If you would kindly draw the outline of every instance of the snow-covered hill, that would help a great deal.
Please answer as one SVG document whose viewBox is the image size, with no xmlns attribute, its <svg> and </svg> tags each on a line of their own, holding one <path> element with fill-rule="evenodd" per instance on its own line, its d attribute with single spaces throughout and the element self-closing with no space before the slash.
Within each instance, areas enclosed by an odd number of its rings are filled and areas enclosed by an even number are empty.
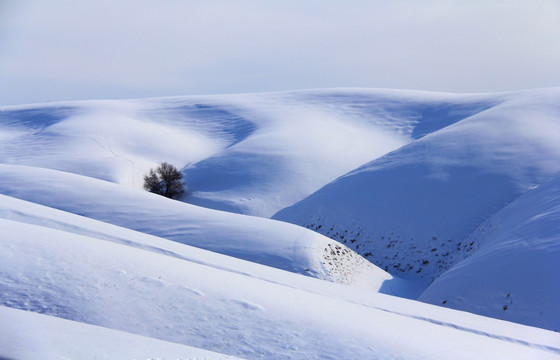
<svg viewBox="0 0 560 360">
<path fill-rule="evenodd" d="M 497 101 L 494 97 L 466 96 L 399 91 L 355 90 L 325 90 L 283 93 L 193 97 L 142 100 L 74 102 L 0 108 L 0 162 L 49 168 L 110 181 L 141 189 L 143 174 L 164 160 L 184 170 L 189 192 L 184 200 L 191 203 L 217 209 L 268 217 L 303 198 L 343 174 L 406 143 L 417 137 L 487 108 Z"/>
<path fill-rule="evenodd" d="M 336 89 L 294 92 L 113 101 L 87 101 L 0 108 L 0 358 L 34 358 L 42 352 L 52 359 L 62 356 L 93 358 L 110 354 L 110 358 L 220 357 L 224 354 L 252 359 L 417 358 L 560 358 L 560 334 L 441 307 L 453 307 L 554 330 L 558 322 L 538 320 L 557 316 L 556 245 L 556 199 L 557 180 L 537 187 L 560 170 L 560 89 L 551 89 L 502 94 L 461 95 L 389 90 Z M 141 191 L 142 175 L 163 160 L 182 168 L 189 190 L 179 202 Z M 509 265 L 501 250 L 523 263 L 500 282 L 500 272 Z M 420 299 L 438 306 L 387 295 L 415 298 L 436 278 Z M 483 282 L 472 284 L 487 269 L 497 270 Z M 277 212 L 276 217 L 311 229 L 265 218 Z M 115 350 L 119 338 L 131 345 Z M 85 351 L 86 346 L 97 346 L 97 351 Z M 381 266 L 399 277 L 386 272 L 365 259 Z M 503 295 L 510 303 L 503 311 Z"/>
<path fill-rule="evenodd" d="M 477 239 L 468 237 L 485 220 L 524 193 L 547 180 L 560 170 L 560 92 L 557 88 L 510 94 L 508 98 L 493 107 L 431 133 L 406 145 L 343 176 L 293 206 L 279 212 L 273 218 L 305 226 L 344 243 L 390 273 L 431 282 L 459 261 L 476 251 L 480 245 Z M 526 282 L 528 292 L 531 278 L 522 278 L 517 281 Z M 542 302 L 538 308 L 546 307 L 548 302 Z"/>
<path fill-rule="evenodd" d="M 507 358 L 533 358 L 552 359 L 560 356 L 560 334 L 445 309 L 418 302 L 391 297 L 367 290 L 335 284 L 246 262 L 153 237 L 18 200 L 3 197 L 13 210 L 2 212 L 12 219 L 0 219 L 3 235 L 0 240 L 0 303 L 5 306 L 143 336 L 251 359 L 406 358 L 430 357 L 434 359 Z M 135 342 L 143 340 L 133 336 L 6 310 L 1 307 L 0 338 L 10 344 L 0 348 L 0 355 L 26 359 L 38 353 L 57 354 L 73 351 L 78 344 L 101 343 L 98 351 L 83 350 L 68 357 L 76 358 L 80 355 L 92 358 L 100 353 L 110 353 L 110 358 L 127 358 L 130 346 L 110 352 L 119 338 Z M 167 347 L 162 342 L 147 341 L 135 350 L 146 350 L 142 357 L 177 353 L 177 345 Z M 35 338 L 47 332 L 45 328 L 26 332 L 31 325 L 13 324 L 12 321 L 32 321 L 35 326 L 56 326 L 48 337 Z M 196 356 L 198 350 L 190 348 L 182 356 Z M 69 333 L 73 336 L 66 342 L 57 337 Z"/>
<path fill-rule="evenodd" d="M 473 255 L 460 262 L 437 279 L 421 296 L 420 300 L 484 315 L 560 331 L 560 241 L 560 174 L 552 180 L 521 196 L 489 219 L 475 231 L 468 241 L 474 241 L 481 247 Z"/>
<path fill-rule="evenodd" d="M 53 170 L 24 166 L 0 164 L 1 179 L 0 184 L 0 193 L 98 220 L 183 243 L 250 261 L 290 271 L 333 281 L 379 289 L 385 281 L 389 281 L 392 277 L 341 244 L 314 232 L 289 224 L 262 218 L 246 216 L 208 209 L 168 199 L 161 196 L 96 179 Z M 390 281 L 391 286 L 385 284 L 383 292 L 401 294 L 401 286 L 397 286 L 398 281 Z M 5 209 L 0 204 L 0 211 L 6 211 L 9 218 L 21 210 Z"/>
</svg>

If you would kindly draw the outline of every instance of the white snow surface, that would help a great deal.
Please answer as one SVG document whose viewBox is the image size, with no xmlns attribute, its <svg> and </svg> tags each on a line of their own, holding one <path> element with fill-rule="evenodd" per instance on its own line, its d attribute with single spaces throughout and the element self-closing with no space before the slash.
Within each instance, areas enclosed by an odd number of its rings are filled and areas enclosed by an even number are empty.
<svg viewBox="0 0 560 360">
<path fill-rule="evenodd" d="M 167 241 L 112 226 L 100 226 L 106 236 L 113 234 L 110 240 L 76 234 L 83 231 L 76 226 L 72 233 L 53 227 L 63 227 L 61 223 L 48 227 L 2 218 L 0 224 L 4 232 L 1 241 L 0 305 L 30 311 L 143 336 L 250 359 L 418 358 L 424 356 L 436 359 L 505 358 L 558 358 L 560 334 L 445 309 L 430 305 L 327 282 L 249 263 L 177 244 L 191 259 L 160 251 L 160 244 Z M 12 313 L 4 310 L 0 330 L 3 339 L 19 339 L 16 344 L 0 349 L 0 356 L 23 353 L 28 347 L 37 352 L 63 352 L 69 345 L 57 345 L 60 341 L 35 341 L 35 332 L 18 332 L 22 327 L 8 322 Z M 42 207 L 47 219 L 34 218 L 49 224 L 48 218 L 64 216 L 76 224 L 77 216 Z M 20 208 L 21 217 L 35 205 L 15 199 L 7 201 Z M 138 236 L 143 247 L 114 239 Z M 75 323 L 59 323 L 60 332 L 72 332 Z M 89 342 L 89 338 L 75 333 L 78 342 Z M 162 355 L 176 348 L 162 349 Z M 92 220 L 84 219 L 86 229 Z M 45 318 L 37 318 L 39 327 Z M 145 356 L 154 356 L 150 349 Z"/>
<path fill-rule="evenodd" d="M 560 171 L 560 88 L 501 94 L 460 95 L 391 90 L 335 89 L 314 91 L 113 101 L 86 101 L 0 108 L 0 358 L 106 358 L 223 358 L 227 355 L 250 359 L 387 359 L 560 358 L 560 334 L 556 333 L 558 316 L 557 179 L 537 187 Z M 142 175 L 163 160 L 182 168 L 189 190 L 179 202 L 141 191 Z M 437 279 L 420 297 L 425 301 L 544 328 L 526 326 L 389 295 L 417 298 L 432 279 Z M 410 279 L 393 276 L 365 260 L 355 252 L 392 272 Z M 311 229 L 265 218 L 274 215 Z M 478 284 L 472 284 L 494 268 L 496 272 Z M 521 265 L 511 264 L 509 254 Z"/>
<path fill-rule="evenodd" d="M 279 212 L 273 218 L 298 224 L 315 230 L 345 244 L 390 273 L 410 279 L 417 279 L 427 285 L 481 246 L 478 238 L 469 237 L 484 221 L 529 190 L 547 181 L 560 171 L 560 89 L 554 88 L 503 95 L 499 104 L 428 134 L 339 178 L 298 203 Z M 465 305 L 459 301 L 445 304 L 483 314 L 491 314 L 512 320 L 557 330 L 556 322 L 541 316 L 516 316 L 513 311 L 488 311 L 486 306 L 496 309 L 500 300 L 489 301 L 494 291 L 480 296 L 465 283 Z M 512 276 L 512 281 L 518 281 L 517 296 L 525 299 L 534 298 L 532 314 L 553 313 L 556 320 L 560 314 L 548 306 L 558 290 L 541 290 L 549 295 L 541 296 L 533 291 L 535 279 L 530 276 Z M 528 251 L 522 267 L 533 267 L 544 283 L 557 285 L 555 271 L 530 256 Z M 551 264 L 560 260 L 554 247 L 555 240 L 539 246 L 549 255 Z M 504 260 L 497 267 L 502 267 L 509 262 L 507 251 L 495 253 Z M 527 209 L 516 207 L 516 218 L 530 216 Z M 559 232 L 547 222 L 541 230 L 543 234 Z M 470 275 L 472 280 L 483 275 L 480 271 Z M 531 247 L 537 243 L 529 241 L 527 246 Z M 538 237 L 540 232 L 536 231 L 531 236 Z"/>
<path fill-rule="evenodd" d="M 165 198 L 151 193 L 96 179 L 59 171 L 25 166 L 0 164 L 1 181 L 0 186 L 1 193 L 138 231 L 258 263 L 294 272 L 343 283 L 366 287 L 392 294 L 406 294 L 405 283 L 389 275 L 344 246 L 324 236 L 294 225 L 268 219 L 241 215 L 208 209 Z M 6 199 L 5 204 L 0 206 L 0 212 L 6 212 L 8 218 L 21 211 L 4 207 L 10 204 Z M 36 218 L 42 211 L 36 210 Z M 92 224 L 89 231 L 96 228 Z"/>
<path fill-rule="evenodd" d="M 56 317 L 0 306 L 0 318 L 6 324 L 10 324 L 10 331 L 2 331 L 0 341 L 0 356 L 4 359 L 47 360 L 70 359 L 103 359 L 126 360 L 188 359 L 233 360 L 239 358 L 205 350 L 146 337 L 63 319 Z M 30 337 L 34 342 L 29 341 Z"/>
<path fill-rule="evenodd" d="M 470 238 L 479 244 L 480 249 L 471 256 L 460 262 L 437 279 L 421 296 L 420 300 L 484 315 L 536 326 L 560 332 L 560 260 L 560 173 L 554 179 L 524 194 L 482 224 Z"/>
<path fill-rule="evenodd" d="M 189 189 L 184 201 L 211 208 L 267 217 L 296 202 L 343 174 L 371 160 L 400 147 L 416 137 L 488 107 L 497 100 L 493 98 L 402 91 L 358 90 L 351 89 L 257 94 L 186 97 L 140 100 L 89 101 L 6 107 L 0 108 L 0 162 L 48 168 L 97 178 L 141 189 L 143 174 L 164 160 L 182 169 Z M 419 126 L 413 125 L 425 119 L 431 120 Z M 430 118 L 434 113 L 440 116 L 435 122 Z"/>
</svg>

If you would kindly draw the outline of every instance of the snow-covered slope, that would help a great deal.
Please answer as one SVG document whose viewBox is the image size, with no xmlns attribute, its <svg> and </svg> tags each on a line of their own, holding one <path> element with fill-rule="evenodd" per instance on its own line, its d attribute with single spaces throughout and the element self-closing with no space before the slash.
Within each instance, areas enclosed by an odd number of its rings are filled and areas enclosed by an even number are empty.
<svg viewBox="0 0 560 360">
<path fill-rule="evenodd" d="M 456 265 L 437 279 L 421 296 L 420 300 L 449 307 L 553 330 L 560 332 L 560 174 L 554 179 L 523 195 L 485 222 L 469 239 L 479 244 L 480 249 L 471 256 Z"/>
<path fill-rule="evenodd" d="M 560 358 L 559 333 L 387 295 L 418 297 L 432 279 L 445 274 L 423 293 L 422 300 L 446 306 L 557 330 L 557 315 L 557 199 L 558 179 L 520 196 L 560 171 L 560 88 L 503 94 L 457 95 L 402 91 L 352 89 L 138 100 L 73 102 L 0 108 L 0 358 L 32 358 L 42 353 L 53 358 L 80 350 L 79 357 L 220 357 L 222 353 L 250 359 L 396 358 L 401 359 Z M 163 160 L 181 167 L 190 188 L 182 203 L 141 191 L 143 173 Z M 521 265 L 499 283 L 509 260 L 501 255 L 512 255 Z M 268 216 L 284 208 L 274 217 L 307 226 L 314 231 L 283 222 L 234 213 Z M 350 248 L 397 274 L 411 278 L 408 282 L 374 266 Z M 473 282 L 492 268 L 497 270 L 477 285 Z M 115 350 L 118 341 L 127 341 L 127 345 Z"/>
<path fill-rule="evenodd" d="M 478 246 L 476 241 L 467 241 L 467 237 L 485 220 L 524 192 L 546 180 L 560 170 L 560 89 L 552 89 L 510 94 L 510 98 L 491 108 L 429 134 L 383 157 L 373 161 L 345 175 L 293 206 L 281 211 L 273 217 L 308 227 L 344 243 L 391 273 L 417 278 L 430 282 Z"/>
<path fill-rule="evenodd" d="M 189 192 L 184 201 L 212 208 L 267 217 L 303 198 L 341 175 L 418 137 L 487 108 L 500 100 L 495 97 L 467 96 L 400 91 L 362 90 L 326 90 L 316 91 L 239 95 L 186 97 L 144 100 L 72 102 L 0 108 L 0 162 L 49 168 L 115 182 L 141 189 L 143 174 L 160 162 L 167 161 L 184 170 Z"/>
<path fill-rule="evenodd" d="M 560 357 L 560 334 L 468 314 L 332 283 L 245 262 L 174 243 L 176 253 L 159 251 L 166 241 L 113 226 L 99 224 L 103 239 L 93 232 L 88 236 L 77 234 L 90 227 L 93 220 L 82 218 L 55 210 L 27 203 L 21 200 L 4 198 L 18 211 L 11 211 L 12 219 L 0 219 L 0 226 L 4 232 L 0 240 L 0 303 L 11 308 L 26 310 L 212 351 L 252 359 L 405 358 L 429 357 L 435 359 L 508 358 L 527 358 L 552 359 Z M 141 341 L 128 335 L 35 316 L 28 316 L 1 308 L 0 339 L 13 339 L 10 346 L 0 348 L 1 357 L 17 355 L 24 349 L 48 354 L 65 352 L 74 343 L 101 342 L 109 353 L 118 339 Z M 138 350 L 146 349 L 143 357 L 175 353 L 178 347 L 151 340 L 141 344 Z M 38 325 L 54 326 L 51 340 L 47 337 L 35 338 L 46 330 L 25 331 L 28 327 L 7 320 L 28 319 Z M 68 343 L 61 344 L 57 334 L 73 334 Z M 115 350 L 116 355 L 126 353 L 129 346 Z M 157 355 L 151 351 L 157 346 L 163 346 Z M 193 356 L 192 348 L 184 356 Z M 48 228 L 31 222 L 47 224 Z M 130 243 L 121 241 L 128 237 Z M 183 253 L 190 257 L 176 256 Z"/>
<path fill-rule="evenodd" d="M 394 293 L 398 287 L 390 275 L 379 271 L 341 245 L 307 232 L 291 229 L 281 224 L 214 213 L 156 199 L 104 183 L 102 191 L 90 180 L 70 176 L 76 174 L 113 182 L 133 188 L 141 187 L 143 174 L 160 161 L 168 161 L 183 168 L 188 185 L 187 202 L 231 211 L 267 215 L 295 202 L 352 168 L 398 147 L 427 132 L 486 108 L 498 99 L 417 92 L 362 90 L 326 90 L 267 94 L 236 95 L 117 101 L 94 101 L 6 107 L 0 110 L 0 163 L 26 165 L 30 168 L 4 168 L 4 179 L 0 183 L 3 193 L 226 254 L 280 268 L 349 283 L 365 282 L 366 275 L 375 273 L 374 280 L 366 280 L 367 286 L 379 287 L 384 280 L 391 280 L 392 287 L 384 286 L 382 291 Z M 426 120 L 420 131 L 410 125 Z M 431 118 L 432 114 L 441 114 L 437 121 Z M 61 170 L 65 173 L 50 172 L 46 169 Z"/>
<path fill-rule="evenodd" d="M 381 270 L 341 244 L 321 235 L 293 225 L 272 220 L 212 210 L 168 199 L 161 196 L 100 180 L 58 171 L 25 166 L 0 164 L 0 193 L 12 196 L 120 226 L 171 240 L 277 268 L 343 283 L 379 289 L 385 281 L 392 280 L 392 276 Z M 398 281 L 391 281 L 391 286 L 385 284 L 383 291 L 389 293 L 400 293 Z M 11 213 L 19 211 L 11 209 Z"/>
<path fill-rule="evenodd" d="M 548 180 L 560 170 L 560 89 L 547 89 L 510 94 L 508 99 L 486 110 L 427 135 L 383 157 L 373 161 L 345 175 L 293 206 L 279 212 L 273 218 L 302 225 L 342 242 L 388 272 L 428 284 L 480 247 L 479 238 L 470 236 L 485 220 L 527 191 Z M 482 273 L 476 269 L 479 264 L 474 256 L 468 263 L 470 267 L 461 266 L 455 274 L 471 281 L 451 286 L 448 280 L 440 289 L 450 285 L 454 290 L 441 299 L 446 290 L 437 291 L 437 286 L 423 298 L 440 304 L 454 294 L 456 307 L 479 313 L 549 328 L 557 328 L 557 321 L 536 314 L 549 313 L 558 318 L 558 309 L 548 306 L 557 299 L 555 290 L 534 292 L 536 283 L 558 285 L 555 273 L 535 265 L 534 271 L 545 278 L 536 282 L 528 273 L 513 271 L 510 280 L 517 283 L 516 296 L 533 309 L 523 309 L 518 316 L 512 311 L 495 311 L 510 291 L 499 295 L 494 291 L 476 290 L 475 281 Z M 535 231 L 527 241 L 517 238 L 511 246 L 521 248 L 526 246 L 539 248 L 537 238 L 559 231 L 554 228 L 543 228 Z M 485 263 L 485 268 L 492 273 L 479 285 L 489 290 L 502 277 L 498 264 Z M 515 219 L 531 216 L 520 207 L 515 207 Z M 494 252 L 496 258 L 509 256 L 507 250 Z M 554 264 L 555 252 L 552 247 L 546 251 L 551 257 L 550 264 Z"/>
<path fill-rule="evenodd" d="M 136 359 L 186 359 L 233 360 L 238 358 L 205 350 L 114 330 L 36 313 L 0 306 L 0 335 L 0 358 L 7 359 L 33 360 L 37 359 L 48 360 L 71 359 L 89 360 L 98 359 L 125 360 Z M 4 328 L 9 323 L 10 328 Z"/>
</svg>

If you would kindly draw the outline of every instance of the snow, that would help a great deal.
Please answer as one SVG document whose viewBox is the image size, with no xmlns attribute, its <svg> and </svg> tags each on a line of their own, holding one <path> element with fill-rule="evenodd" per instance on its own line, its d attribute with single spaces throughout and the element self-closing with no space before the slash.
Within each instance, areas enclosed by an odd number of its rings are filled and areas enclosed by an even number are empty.
<svg viewBox="0 0 560 360">
<path fill-rule="evenodd" d="M 311 228 L 345 244 L 390 273 L 423 283 L 425 287 L 467 256 L 476 252 L 480 245 L 477 239 L 469 237 L 484 221 L 530 189 L 548 180 L 560 171 L 560 92 L 557 88 L 502 95 L 502 101 L 490 108 L 428 134 L 339 178 L 300 202 L 277 213 L 273 218 L 290 222 Z M 471 290 L 470 284 L 465 284 L 463 292 L 469 294 L 467 304 L 457 303 L 457 307 L 478 313 L 498 315 L 497 311 L 487 311 L 483 309 L 488 300 L 489 293 L 478 298 Z M 531 278 L 522 278 L 517 296 L 525 298 L 536 297 L 534 312 L 540 313 L 549 307 L 549 300 L 532 293 Z M 542 268 L 536 258 L 523 265 L 537 268 L 545 283 L 552 280 L 553 269 Z M 550 328 L 550 321 L 540 317 L 525 316 L 523 323 Z M 504 259 L 492 271 L 506 266 L 510 260 L 501 252 L 497 257 Z M 498 317 L 521 322 L 520 317 L 501 312 Z M 552 245 L 544 251 L 552 255 L 555 251 Z M 482 273 L 471 274 L 473 281 Z M 527 216 L 523 210 L 519 208 L 520 216 Z"/>
<path fill-rule="evenodd" d="M 342 245 L 316 233 L 293 225 L 267 219 L 240 215 L 208 209 L 168 199 L 158 195 L 87 177 L 53 170 L 24 166 L 0 164 L 2 179 L 0 186 L 1 193 L 120 226 L 246 260 L 290 271 L 349 284 L 354 284 L 374 289 L 380 289 L 384 282 L 393 278 Z M 385 285 L 383 291 L 389 293 L 398 293 L 403 291 L 397 280 Z M 337 252 L 337 247 L 340 254 L 333 255 L 332 251 Z M 15 211 L 10 209 L 9 215 Z M 94 229 L 93 225 L 87 229 Z"/>
<path fill-rule="evenodd" d="M 560 358 L 558 315 L 558 197 L 560 165 L 560 89 L 550 89 L 498 94 L 462 95 L 392 90 L 334 89 L 292 92 L 111 101 L 85 101 L 0 108 L 0 358 L 205 358 L 290 359 L 379 358 L 387 359 Z M 189 190 L 179 202 L 141 191 L 142 175 L 163 160 L 182 168 Z M 304 227 L 266 218 L 276 213 L 274 219 L 287 220 Z M 388 269 L 391 275 L 366 260 Z"/>
<path fill-rule="evenodd" d="M 285 275 L 284 284 L 257 278 L 245 273 L 221 269 L 168 255 L 99 239 L 12 220 L 2 219 L 0 223 L 5 232 L 1 240 L 2 288 L 2 305 L 58 317 L 245 358 L 364 358 L 379 357 L 410 358 L 429 355 L 436 359 L 481 357 L 506 358 L 558 358 L 560 351 L 555 345 L 560 338 L 558 334 L 447 310 L 431 318 L 421 316 L 433 312 L 434 306 L 407 301 L 406 305 L 374 292 L 306 278 L 306 282 L 291 282 L 297 275 L 269 269 Z M 3 321 L 2 332 L 13 332 L 12 325 Z M 33 335 L 22 333 L 23 342 Z M 50 341 L 45 347 L 54 346 Z"/>
<path fill-rule="evenodd" d="M 183 169 L 189 192 L 183 201 L 211 208 L 267 217 L 307 196 L 341 175 L 371 160 L 410 142 L 417 134 L 411 132 L 412 125 L 436 112 L 455 120 L 486 108 L 489 100 L 476 96 L 462 96 L 416 92 L 394 92 L 352 89 L 277 93 L 167 98 L 142 100 L 90 101 L 7 107 L 0 110 L 0 133 L 17 131 L 24 134 L 4 139 L 0 151 L 0 162 L 49 168 L 110 181 L 141 189 L 143 174 L 163 160 Z M 429 123 L 428 128 L 442 127 L 445 123 Z"/>
<path fill-rule="evenodd" d="M 58 318 L 6 307 L 0 307 L 0 317 L 5 324 L 10 324 L 10 332 L 3 331 L 0 340 L 0 357 L 11 359 L 43 359 L 47 360 L 64 359 L 119 359 L 126 360 L 188 359 L 208 359 L 225 360 L 238 358 L 187 346 L 136 335 Z M 30 337 L 34 342 L 29 341 Z"/>
<path fill-rule="evenodd" d="M 560 278 L 556 275 L 560 273 L 560 175 L 554 179 L 524 194 L 489 219 L 470 237 L 479 244 L 480 249 L 471 256 L 460 262 L 436 280 L 421 296 L 420 300 L 440 305 L 445 301 L 445 306 L 553 330 L 560 331 Z"/>
</svg>

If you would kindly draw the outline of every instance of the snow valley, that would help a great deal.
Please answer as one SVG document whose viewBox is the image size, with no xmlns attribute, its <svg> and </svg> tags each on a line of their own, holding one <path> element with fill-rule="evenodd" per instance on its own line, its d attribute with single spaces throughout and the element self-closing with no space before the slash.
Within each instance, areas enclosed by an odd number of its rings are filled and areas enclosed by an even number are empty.
<svg viewBox="0 0 560 360">
<path fill-rule="evenodd" d="M 86 101 L 0 107 L 0 356 L 12 359 L 57 358 L 164 358 L 329 359 L 390 358 L 401 359 L 560 358 L 560 89 L 555 88 L 508 93 L 466 95 L 392 90 L 348 89 L 110 101 Z M 142 191 L 142 176 L 163 160 L 181 169 L 188 188 L 180 202 Z"/>
</svg>

